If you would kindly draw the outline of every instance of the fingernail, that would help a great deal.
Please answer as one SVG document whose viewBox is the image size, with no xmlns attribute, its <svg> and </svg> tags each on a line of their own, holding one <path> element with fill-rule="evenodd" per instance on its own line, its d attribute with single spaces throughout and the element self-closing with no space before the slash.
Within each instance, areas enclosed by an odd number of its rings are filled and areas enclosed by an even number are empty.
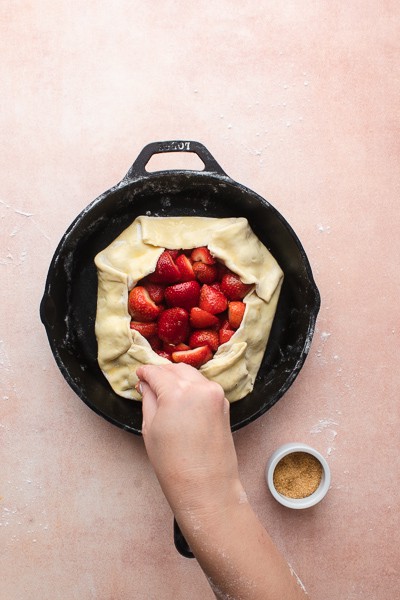
<svg viewBox="0 0 400 600">
<path fill-rule="evenodd" d="M 140 381 L 135 385 L 135 388 L 138 392 L 140 395 L 143 395 L 143 387 Z"/>
</svg>

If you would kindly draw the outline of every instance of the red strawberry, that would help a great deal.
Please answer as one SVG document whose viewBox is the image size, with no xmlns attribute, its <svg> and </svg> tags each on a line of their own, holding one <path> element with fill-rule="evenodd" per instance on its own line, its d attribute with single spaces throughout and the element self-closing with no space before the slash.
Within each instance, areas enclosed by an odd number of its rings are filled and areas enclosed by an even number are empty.
<svg viewBox="0 0 400 600">
<path fill-rule="evenodd" d="M 190 365 L 196 368 L 198 368 L 212 358 L 212 352 L 209 346 L 205 345 L 194 349 L 182 351 L 172 352 L 172 361 L 178 363 L 182 362 Z"/>
<path fill-rule="evenodd" d="M 162 350 L 155 351 L 158 355 L 163 357 L 169 360 L 171 360 L 171 355 Z"/>
<path fill-rule="evenodd" d="M 197 330 L 191 334 L 189 340 L 189 344 L 190 348 L 196 348 L 208 344 L 213 352 L 217 351 L 219 344 L 219 336 L 217 331 L 209 330 Z"/>
<path fill-rule="evenodd" d="M 155 320 L 159 315 L 161 311 L 160 307 L 157 306 L 150 297 L 148 292 L 143 286 L 136 286 L 130 291 L 128 299 L 128 310 L 134 321 L 146 322 Z"/>
<path fill-rule="evenodd" d="M 164 341 L 163 347 L 163 351 L 170 355 L 172 354 L 172 352 L 191 349 L 189 348 L 191 347 L 184 343 L 175 344 L 165 343 Z"/>
<path fill-rule="evenodd" d="M 176 345 L 174 344 L 164 342 L 163 345 L 163 351 L 167 353 L 167 354 L 171 354 L 172 352 L 176 347 Z"/>
<path fill-rule="evenodd" d="M 162 348 L 162 343 L 158 335 L 154 335 L 150 337 L 149 336 L 148 341 L 152 349 L 157 352 L 161 350 Z"/>
<path fill-rule="evenodd" d="M 169 306 L 177 306 L 190 311 L 190 309 L 198 304 L 200 292 L 200 284 L 196 281 L 188 281 L 170 286 L 165 289 L 165 299 Z"/>
<path fill-rule="evenodd" d="M 169 355 L 170 357 L 173 352 L 180 351 L 189 350 L 190 346 L 182 342 L 178 344 L 168 344 L 164 342 L 163 347 L 163 351 Z"/>
<path fill-rule="evenodd" d="M 175 262 L 180 272 L 180 280 L 183 282 L 194 280 L 196 278 L 193 269 L 192 264 L 187 256 L 181 254 L 177 257 Z"/>
<path fill-rule="evenodd" d="M 221 324 L 221 328 L 219 330 L 219 340 L 220 344 L 222 344 L 230 340 L 232 336 L 233 336 L 235 332 L 230 326 L 229 322 L 226 318 Z"/>
<path fill-rule="evenodd" d="M 223 263 L 219 261 L 217 262 L 218 274 L 218 279 L 221 280 L 224 275 L 228 273 L 232 273 L 232 271 Z"/>
<path fill-rule="evenodd" d="M 166 250 L 171 256 L 174 262 L 176 259 L 180 252 L 180 250 L 173 249 L 170 249 Z"/>
<path fill-rule="evenodd" d="M 194 262 L 192 268 L 195 275 L 196 279 L 202 283 L 211 284 L 215 282 L 217 278 L 218 271 L 216 265 L 211 265 L 201 262 Z"/>
<path fill-rule="evenodd" d="M 229 300 L 241 300 L 248 292 L 251 289 L 252 285 L 243 283 L 240 279 L 239 276 L 233 273 L 227 273 L 222 277 L 221 286 L 221 290 Z"/>
<path fill-rule="evenodd" d="M 147 323 L 136 321 L 130 321 L 130 328 L 137 331 L 146 338 L 149 338 L 153 336 L 156 336 L 157 332 L 157 322 L 145 322 Z"/>
<path fill-rule="evenodd" d="M 204 284 L 201 289 L 200 295 L 199 302 L 198 306 L 202 309 L 211 313 L 212 314 L 217 314 L 226 310 L 228 303 L 226 298 L 223 293 L 206 284 Z"/>
<path fill-rule="evenodd" d="M 179 351 L 189 350 L 190 348 L 190 346 L 184 343 L 180 343 L 172 347 L 172 352 Z"/>
<path fill-rule="evenodd" d="M 208 248 L 206 247 L 200 247 L 193 249 L 193 250 L 191 254 L 191 258 L 193 262 L 199 262 L 199 261 L 209 265 L 212 265 L 216 263 L 216 261 L 211 254 Z"/>
<path fill-rule="evenodd" d="M 219 332 L 219 342 L 221 345 L 229 341 L 233 335 L 234 335 L 235 331 L 230 329 L 220 329 Z"/>
<path fill-rule="evenodd" d="M 154 283 L 147 281 L 143 281 L 142 285 L 143 285 L 148 292 L 150 297 L 156 304 L 160 304 L 163 302 L 164 298 L 164 288 L 165 287 L 160 284 Z"/>
<path fill-rule="evenodd" d="M 239 301 L 231 301 L 228 306 L 228 318 L 229 324 L 232 329 L 238 329 L 242 321 L 246 306 L 243 302 Z"/>
<path fill-rule="evenodd" d="M 223 312 L 216 315 L 219 320 L 219 323 L 217 327 L 216 328 L 218 331 L 221 327 L 224 328 L 230 328 L 228 320 L 228 312 L 227 310 Z"/>
<path fill-rule="evenodd" d="M 171 284 L 177 282 L 180 278 L 180 274 L 179 270 L 177 266 L 174 262 L 172 257 L 169 251 L 164 251 L 160 256 L 157 263 L 155 271 L 148 276 L 149 281 L 154 283 L 158 283 Z"/>
<path fill-rule="evenodd" d="M 219 324 L 219 319 L 214 315 L 202 309 L 197 307 L 193 307 L 190 312 L 190 324 L 193 328 L 202 329 L 212 327 L 217 327 Z"/>
<path fill-rule="evenodd" d="M 212 287 L 217 290 L 217 291 L 222 292 L 221 286 L 219 282 L 214 282 L 216 283 L 212 283 L 211 287 Z"/>
<path fill-rule="evenodd" d="M 187 337 L 189 333 L 189 313 L 184 309 L 179 307 L 175 307 L 164 310 L 161 314 L 158 321 L 158 335 L 162 341 L 171 344 L 178 344 L 184 341 Z"/>
</svg>

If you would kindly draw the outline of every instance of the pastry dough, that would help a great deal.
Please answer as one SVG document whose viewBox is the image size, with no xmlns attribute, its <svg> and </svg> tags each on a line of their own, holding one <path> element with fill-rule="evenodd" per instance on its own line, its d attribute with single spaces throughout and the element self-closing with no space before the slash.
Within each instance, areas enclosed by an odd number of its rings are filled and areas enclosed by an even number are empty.
<svg viewBox="0 0 400 600">
<path fill-rule="evenodd" d="M 98 271 L 98 296 L 95 329 L 98 345 L 98 359 L 99 365 L 114 391 L 124 398 L 141 400 L 134 387 L 137 382 L 136 369 L 142 364 L 170 364 L 168 360 L 155 353 L 146 339 L 138 332 L 130 329 L 130 316 L 128 312 L 128 294 L 138 281 L 155 270 L 158 259 L 165 249 L 189 249 L 201 246 L 208 246 L 210 252 L 230 269 L 239 275 L 243 282 L 255 285 L 242 301 L 247 305 L 241 325 L 229 341 L 220 346 L 212 359 L 201 367 L 200 371 L 208 378 L 221 384 L 229 401 L 233 402 L 242 398 L 251 391 L 266 347 L 277 305 L 283 277 L 283 273 L 273 256 L 254 234 L 245 218 L 169 217 L 152 217 L 140 216 L 107 247 L 94 258 Z"/>
</svg>

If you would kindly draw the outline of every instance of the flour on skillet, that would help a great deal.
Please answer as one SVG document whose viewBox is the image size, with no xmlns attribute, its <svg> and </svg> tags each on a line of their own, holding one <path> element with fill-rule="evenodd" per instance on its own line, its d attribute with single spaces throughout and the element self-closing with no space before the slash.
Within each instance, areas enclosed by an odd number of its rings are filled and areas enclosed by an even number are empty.
<svg viewBox="0 0 400 600">
<path fill-rule="evenodd" d="M 98 360 L 100 368 L 116 393 L 125 398 L 140 400 L 140 396 L 135 389 L 137 381 L 136 370 L 142 364 L 169 364 L 168 360 L 155 353 L 146 339 L 137 331 L 130 329 L 130 316 L 128 312 L 128 294 L 137 281 L 154 271 L 159 257 L 165 249 L 189 249 L 201 246 L 208 246 L 212 254 L 224 263 L 246 283 L 255 285 L 243 300 L 247 307 L 242 323 L 230 340 L 220 346 L 212 359 L 201 367 L 200 371 L 209 379 L 217 382 L 222 386 L 229 401 L 239 400 L 251 392 L 264 354 L 276 310 L 283 278 L 282 270 L 268 250 L 254 234 L 245 218 L 213 218 L 192 216 L 158 217 L 154 215 L 139 217 L 106 248 L 95 257 L 98 274 L 98 293 L 95 329 L 98 345 Z"/>
</svg>

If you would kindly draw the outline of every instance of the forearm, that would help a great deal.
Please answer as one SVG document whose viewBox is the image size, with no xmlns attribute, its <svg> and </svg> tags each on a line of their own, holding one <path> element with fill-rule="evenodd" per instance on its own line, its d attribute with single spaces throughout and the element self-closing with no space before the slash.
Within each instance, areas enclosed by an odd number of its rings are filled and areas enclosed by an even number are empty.
<svg viewBox="0 0 400 600">
<path fill-rule="evenodd" d="M 179 525 L 199 563 L 206 575 L 217 598 L 238 600 L 304 600 L 305 594 L 291 573 L 288 565 L 257 518 L 243 494 L 239 498 L 213 511 L 201 510 L 193 512 L 180 511 L 177 517 Z"/>
<path fill-rule="evenodd" d="M 304 600 L 304 594 L 292 575 L 290 569 L 250 507 L 239 478 L 237 459 L 230 428 L 229 405 L 220 386 L 206 379 L 195 369 L 186 365 L 143 366 L 137 370 L 143 396 L 143 435 L 149 458 L 181 530 L 209 580 L 218 599 L 226 600 Z"/>
</svg>

